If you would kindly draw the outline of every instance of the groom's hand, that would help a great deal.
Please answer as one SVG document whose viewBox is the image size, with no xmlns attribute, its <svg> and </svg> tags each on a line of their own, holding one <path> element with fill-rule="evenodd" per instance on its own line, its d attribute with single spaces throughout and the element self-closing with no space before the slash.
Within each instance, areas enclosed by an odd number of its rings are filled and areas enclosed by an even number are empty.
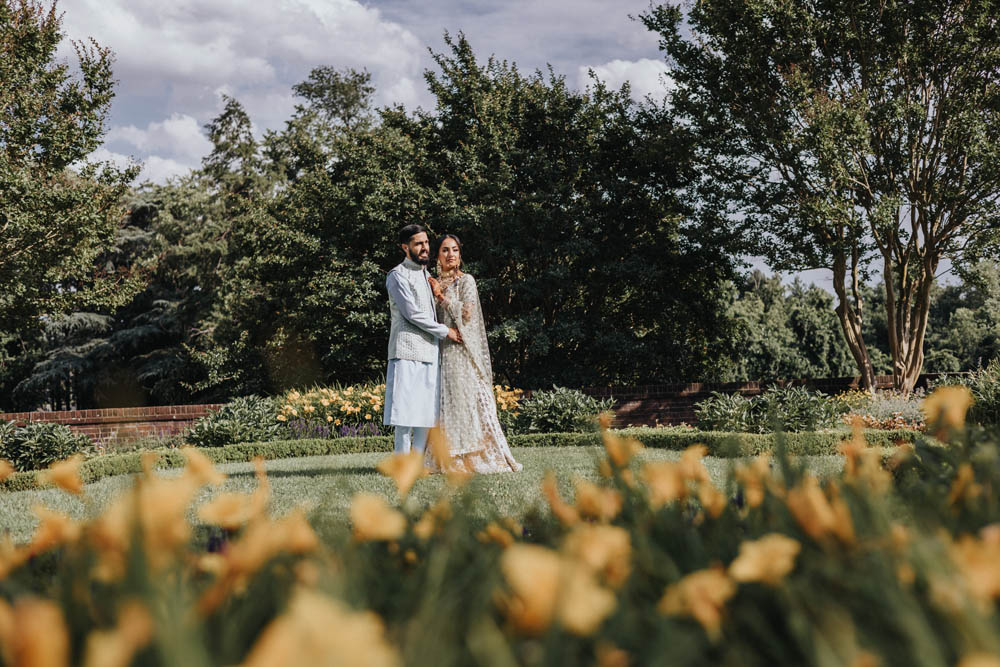
<svg viewBox="0 0 1000 667">
<path fill-rule="evenodd" d="M 458 330 L 454 328 L 450 328 L 448 334 L 448 339 L 460 344 L 464 342 L 462 338 L 461 334 Z"/>
</svg>

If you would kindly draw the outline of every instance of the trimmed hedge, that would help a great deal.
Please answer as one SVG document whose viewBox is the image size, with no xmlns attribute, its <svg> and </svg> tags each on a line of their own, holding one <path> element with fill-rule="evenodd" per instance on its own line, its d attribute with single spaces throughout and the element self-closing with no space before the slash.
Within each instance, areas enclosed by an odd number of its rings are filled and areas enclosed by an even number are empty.
<svg viewBox="0 0 1000 667">
<path fill-rule="evenodd" d="M 636 438 L 650 449 L 681 450 L 696 444 L 704 444 L 711 456 L 724 457 L 750 456 L 772 451 L 778 438 L 782 439 L 789 453 L 796 455 L 836 455 L 839 443 L 850 438 L 850 434 L 842 431 L 772 434 L 710 432 L 664 428 L 630 428 L 614 431 L 618 435 Z M 369 436 L 246 443 L 199 449 L 216 464 L 252 461 L 257 455 L 267 460 L 300 457 L 372 452 L 392 452 L 393 440 L 390 436 Z M 81 477 L 87 484 L 109 476 L 142 472 L 141 451 L 93 457 L 81 465 Z M 600 433 L 513 434 L 509 439 L 511 447 L 529 447 L 600 446 L 602 442 Z M 891 447 L 901 442 L 912 442 L 920 434 L 910 430 L 866 430 L 868 444 L 874 447 Z M 22 491 L 36 488 L 36 471 L 17 472 L 0 485 L 2 491 Z M 158 449 L 158 469 L 183 467 L 185 458 L 179 449 Z"/>
<path fill-rule="evenodd" d="M 645 428 L 633 428 L 616 431 L 619 435 L 634 437 L 649 448 L 676 450 L 681 450 L 696 444 L 705 444 L 710 456 L 725 457 L 752 456 L 774 451 L 777 441 L 781 440 L 789 453 L 795 455 L 834 455 L 839 453 L 838 448 L 840 443 L 851 438 L 851 433 L 847 431 L 829 431 L 774 434 L 762 434 Z M 891 430 L 870 429 L 864 432 L 868 446 L 883 448 L 893 447 L 902 442 L 914 442 L 922 433 L 907 429 Z M 600 443 L 600 437 L 597 433 L 595 442 Z"/>
</svg>

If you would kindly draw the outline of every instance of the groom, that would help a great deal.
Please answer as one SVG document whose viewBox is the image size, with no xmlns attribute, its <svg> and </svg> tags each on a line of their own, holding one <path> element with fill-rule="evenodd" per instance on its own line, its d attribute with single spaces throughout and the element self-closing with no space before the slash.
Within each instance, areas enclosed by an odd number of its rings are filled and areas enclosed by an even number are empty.
<svg viewBox="0 0 1000 667">
<path fill-rule="evenodd" d="M 391 316 L 384 416 L 383 424 L 395 426 L 395 453 L 406 453 L 413 449 L 424 451 L 429 428 L 434 426 L 438 419 L 440 395 L 438 339 L 448 338 L 456 342 L 462 342 L 459 332 L 436 321 L 435 307 L 426 267 L 430 259 L 430 248 L 426 228 L 412 223 L 399 230 L 398 239 L 404 254 L 404 261 L 389 272 L 386 280 Z"/>
</svg>

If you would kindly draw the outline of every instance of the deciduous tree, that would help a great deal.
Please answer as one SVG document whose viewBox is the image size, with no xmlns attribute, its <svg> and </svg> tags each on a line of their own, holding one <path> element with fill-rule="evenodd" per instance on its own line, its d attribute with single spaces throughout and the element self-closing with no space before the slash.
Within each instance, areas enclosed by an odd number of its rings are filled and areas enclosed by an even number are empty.
<svg viewBox="0 0 1000 667">
<path fill-rule="evenodd" d="M 945 1 L 822 0 L 804 3 L 773 0 L 714 0 L 692 4 L 686 18 L 678 6 L 661 6 L 644 15 L 647 26 L 660 34 L 676 86 L 672 99 L 674 111 L 696 133 L 703 179 L 698 196 L 716 216 L 721 212 L 753 242 L 749 247 L 780 270 L 832 269 L 839 318 L 865 386 L 872 386 L 874 371 L 863 329 L 866 316 L 862 285 L 871 268 L 883 274 L 888 339 L 896 388 L 911 391 L 923 365 L 931 290 L 943 258 L 962 265 L 996 249 L 1000 177 L 1000 20 L 992 1 Z"/>
</svg>

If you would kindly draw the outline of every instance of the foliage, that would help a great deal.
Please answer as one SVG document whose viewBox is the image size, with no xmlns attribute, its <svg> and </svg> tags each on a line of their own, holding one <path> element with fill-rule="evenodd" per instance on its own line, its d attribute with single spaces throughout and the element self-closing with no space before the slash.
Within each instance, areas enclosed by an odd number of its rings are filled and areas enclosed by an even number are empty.
<svg viewBox="0 0 1000 667">
<path fill-rule="evenodd" d="M 533 392 L 520 406 L 520 412 L 516 421 L 516 428 L 519 432 L 532 433 L 548 433 L 596 431 L 598 427 L 597 419 L 598 415 L 611 410 L 614 402 L 611 398 L 599 400 L 578 390 L 555 386 L 552 390 Z"/>
<path fill-rule="evenodd" d="M 216 271 L 225 247 L 224 210 L 218 198 L 207 192 L 204 178 L 192 176 L 174 180 L 168 185 L 144 185 L 131 197 L 129 214 L 111 246 L 105 250 L 105 263 L 119 271 L 141 272 L 149 279 L 146 285 L 126 306 L 94 312 L 80 311 L 46 318 L 35 340 L 38 352 L 24 358 L 32 362 L 22 369 L 9 395 L 14 407 L 28 410 L 44 404 L 56 409 L 83 409 L 183 403 L 215 397 L 194 394 L 183 385 L 200 380 L 200 369 L 191 355 L 200 348 L 217 306 L 218 277 Z"/>
<path fill-rule="evenodd" d="M 833 427 L 840 415 L 838 407 L 824 394 L 800 386 L 772 387 L 759 396 L 760 410 L 765 428 L 760 432 L 769 432 L 775 430 L 796 432 L 811 431 Z"/>
<path fill-rule="evenodd" d="M 942 287 L 933 293 L 928 331 L 926 368 L 930 372 L 949 372 L 974 370 L 987 364 L 991 359 L 1000 358 L 1000 265 L 994 261 L 983 261 L 973 265 L 962 266 L 959 271 L 960 281 Z"/>
<path fill-rule="evenodd" d="M 965 375 L 948 375 L 939 380 L 938 385 L 959 385 L 966 386 L 971 390 L 974 402 L 969 412 L 969 419 L 975 423 L 986 425 L 995 425 L 1000 424 L 1000 358 L 995 358 L 984 367 Z"/>
<path fill-rule="evenodd" d="M 32 422 L 19 427 L 13 422 L 0 422 L 0 458 L 10 461 L 16 470 L 25 471 L 44 468 L 55 462 L 87 449 L 91 440 L 85 435 L 73 433 L 68 426 L 46 422 Z"/>
<path fill-rule="evenodd" d="M 394 233 L 405 222 L 423 222 L 436 234 L 453 231 L 463 238 L 468 269 L 478 279 L 498 381 L 525 386 L 638 381 L 718 372 L 730 338 L 723 310 L 721 279 L 732 276 L 732 263 L 710 232 L 689 226 L 674 193 L 685 184 L 685 145 L 663 135 L 663 126 L 632 102 L 627 91 L 613 92 L 597 85 L 587 94 L 570 89 L 561 77 L 521 74 L 514 66 L 494 60 L 478 63 L 465 37 L 448 41 L 451 52 L 434 56 L 438 68 L 425 77 L 437 104 L 434 112 L 385 109 L 369 123 L 350 123 L 325 110 L 346 102 L 339 92 L 343 83 L 354 80 L 361 100 L 371 92 L 364 77 L 316 71 L 296 90 L 302 101 L 283 132 L 272 134 L 252 157 L 211 161 L 267 179 L 281 173 L 282 187 L 255 189 L 235 207 L 218 324 L 212 331 L 214 348 L 203 357 L 209 376 L 201 387 L 223 393 L 275 393 L 316 384 L 365 382 L 383 371 L 387 313 L 383 274 L 401 260 Z M 222 184 L 227 177 L 221 170 L 212 177 Z M 306 129 L 326 123 L 323 133 Z"/>
<path fill-rule="evenodd" d="M 712 392 L 711 397 L 698 403 L 695 408 L 699 429 L 758 433 L 766 433 L 774 430 L 794 432 L 812 431 L 830 428 L 838 423 L 842 408 L 823 393 L 811 391 L 803 387 L 791 386 L 787 387 L 773 387 L 759 395 L 747 397 L 741 394 L 727 394 Z"/>
<path fill-rule="evenodd" d="M 731 368 L 726 372 L 725 379 L 732 381 L 770 381 L 781 379 L 840 377 L 854 374 L 854 365 L 834 312 L 832 295 L 816 285 L 805 286 L 797 278 L 791 285 L 783 285 L 778 274 L 770 278 L 755 270 L 733 295 L 730 311 L 738 330 Z"/>
<path fill-rule="evenodd" d="M 1 0 L 0 7 L 0 129 L 0 285 L 0 327 L 8 333 L 34 329 L 41 315 L 68 312 L 84 304 L 119 305 L 128 301 L 139 285 L 137 277 L 95 269 L 106 245 L 111 241 L 124 213 L 120 201 L 137 170 L 86 162 L 89 155 L 100 146 L 105 119 L 114 94 L 111 51 L 91 41 L 74 43 L 79 74 L 74 75 L 69 64 L 57 59 L 57 48 L 62 39 L 61 18 L 54 5 L 40 0 Z"/>
<path fill-rule="evenodd" d="M 692 4 L 685 14 L 679 5 L 662 5 L 643 16 L 647 27 L 658 33 L 672 68 L 671 112 L 690 128 L 699 150 L 701 179 L 695 191 L 707 219 L 719 221 L 750 240 L 749 254 L 763 255 L 777 270 L 832 269 L 839 319 L 866 388 L 874 387 L 874 373 L 862 327 L 869 310 L 859 292 L 871 269 L 877 267 L 885 278 L 884 309 L 895 388 L 911 392 L 922 369 L 930 293 L 943 258 L 960 267 L 995 252 L 997 201 L 1000 196 L 1000 175 L 994 167 L 1000 146 L 996 140 L 1000 99 L 995 73 L 1000 59 L 1000 31 L 991 2 L 894 3 L 862 2 L 777 3 L 765 1 L 727 0 Z"/>
<path fill-rule="evenodd" d="M 51 58 L 58 40 L 58 17 L 37 2 L 3 3 L 5 36 L 13 44 L 5 82 L 28 81 L 2 89 L 18 122 L 3 126 L 29 143 L 5 169 L 12 180 L 4 239 L 20 245 L 14 254 L 0 252 L 0 269 L 16 258 L 20 278 L 0 281 L 0 409 L 84 408 L 214 401 L 255 393 L 269 396 L 318 384 L 368 382 L 384 371 L 385 271 L 399 260 L 393 234 L 404 221 L 424 222 L 436 233 L 457 232 L 465 241 L 467 267 L 478 277 L 498 381 L 527 387 L 629 384 L 678 380 L 767 380 L 848 375 L 855 364 L 827 291 L 756 274 L 738 281 L 730 257 L 742 237 L 803 260 L 772 264 L 786 270 L 827 265 L 815 237 L 791 223 L 821 220 L 815 231 L 839 224 L 843 191 L 823 184 L 817 197 L 797 199 L 794 182 L 760 184 L 767 160 L 744 170 L 743 135 L 764 142 L 813 99 L 793 85 L 820 87 L 803 63 L 826 62 L 809 48 L 781 50 L 805 35 L 824 35 L 841 5 L 792 36 L 778 24 L 765 40 L 758 31 L 763 15 L 820 12 L 791 5 L 757 14 L 736 2 L 730 8 L 755 28 L 743 34 L 721 4 L 695 4 L 696 30 L 733 40 L 713 56 L 668 32 L 673 9 L 654 10 L 646 19 L 677 55 L 678 94 L 663 109 L 598 84 L 578 92 L 553 73 L 524 73 L 508 62 L 477 59 L 464 35 L 451 40 L 426 77 L 434 109 L 371 109 L 374 90 L 368 72 L 318 67 L 292 89 L 298 103 L 283 127 L 256 138 L 245 107 L 233 97 L 205 128 L 213 147 L 198 171 L 163 185 L 145 185 L 122 198 L 128 173 L 95 165 L 75 174 L 64 169 L 98 146 L 111 93 L 109 52 L 81 45 L 82 79 Z M 972 263 L 990 244 L 969 243 L 969 254 L 952 263 L 961 283 L 930 287 L 924 366 L 933 373 L 973 369 L 1000 354 L 1000 273 L 994 260 Z M 793 146 L 790 154 L 825 184 L 837 166 L 810 156 L 850 156 L 852 150 L 828 149 L 896 114 L 876 98 L 863 122 L 841 96 L 820 94 L 832 107 L 798 118 L 833 135 L 791 131 L 769 147 Z M 893 372 L 887 285 L 867 285 L 862 270 L 853 300 L 863 305 L 860 328 L 872 373 Z M 44 257 L 31 254 L 40 245 L 15 239 L 61 229 Z M 751 213 L 737 229 L 721 210 L 734 202 Z M 732 103 L 704 102 L 715 87 L 731 84 Z M 943 55 L 967 48 L 963 37 L 939 53 L 946 69 L 960 66 Z M 948 126 L 955 132 L 978 132 L 986 118 Z M 743 61 L 767 85 L 749 86 L 739 64 Z M 997 143 L 959 142 L 981 156 Z M 878 20 L 916 20 L 898 7 Z M 40 275 L 37 300 L 19 292 Z M 955 94 L 955 105 L 979 105 L 976 95 Z M 741 40 L 759 40 L 764 51 L 740 51 Z M 697 69 L 712 57 L 724 58 L 722 69 Z M 32 312 L 4 314 L 7 301 Z M 918 29 L 904 48 L 920 50 Z M 785 235 L 757 236 L 770 224 Z M 512 415 L 500 410 L 505 429 L 514 428 Z M 843 44 L 838 23 L 831 49 Z M 841 128 L 831 109 L 844 112 Z M 992 47 L 974 56 L 990 59 Z"/>
<path fill-rule="evenodd" d="M 524 396 L 524 390 L 516 388 L 512 388 L 508 385 L 502 385 L 496 384 L 494 388 L 494 394 L 497 407 L 498 418 L 503 432 L 509 436 L 516 432 L 518 428 L 518 420 Z"/>
<path fill-rule="evenodd" d="M 449 489 L 431 506 L 411 502 L 405 457 L 393 457 L 382 467 L 398 485 L 398 499 L 359 493 L 352 501 L 349 526 L 324 522 L 322 510 L 311 518 L 326 529 L 318 535 L 300 509 L 278 518 L 268 514 L 269 482 L 261 471 L 254 493 L 219 496 L 197 512 L 207 527 L 195 534 L 187 522 L 187 508 L 201 487 L 218 478 L 197 452 L 172 453 L 187 469 L 171 479 L 151 476 L 86 524 L 49 512 L 31 543 L 10 547 L 1 606 L 17 628 L 32 622 L 46 630 L 15 638 L 25 652 L 41 644 L 66 646 L 72 662 L 101 662 L 108 644 L 121 659 L 172 665 L 315 663 L 402 665 L 520 664 L 526 655 L 541 664 L 646 664 L 878 664 L 938 667 L 996 659 L 996 528 L 1000 512 L 985 489 L 1000 484 L 996 434 L 963 427 L 960 411 L 948 410 L 948 421 L 933 425 L 949 442 L 945 448 L 918 434 L 913 446 L 896 450 L 891 471 L 857 435 L 843 450 L 848 461 L 840 475 L 822 482 L 782 453 L 743 463 L 721 489 L 709 479 L 700 447 L 687 448 L 679 460 L 642 463 L 630 457 L 639 444 L 606 432 L 599 461 L 603 483 L 581 482 L 567 500 L 566 485 L 553 477 L 542 484 L 549 505 L 517 521 L 474 511 L 485 501 L 472 486 Z M 16 640 L 6 633 L 0 640 L 6 650 Z M 59 476 L 70 486 L 70 469 Z"/>
<path fill-rule="evenodd" d="M 291 424 L 297 421 L 302 421 L 309 425 L 325 425 L 333 429 L 332 434 L 336 435 L 344 427 L 355 427 L 380 424 L 385 391 L 385 384 L 362 384 L 343 387 L 322 387 L 303 392 L 293 390 L 276 399 L 276 404 L 280 406 L 276 418 L 280 422 Z"/>
<path fill-rule="evenodd" d="M 188 442 L 201 447 L 217 447 L 230 444 L 248 442 L 260 442 L 279 439 L 287 435 L 284 428 L 277 419 L 278 411 L 274 399 L 251 396 L 234 399 L 215 412 L 196 421 L 188 432 L 185 437 Z"/>
<path fill-rule="evenodd" d="M 885 429 L 908 429 L 923 430 L 925 426 L 925 418 L 922 408 L 924 390 L 918 390 L 907 395 L 894 391 L 880 391 L 873 393 L 858 390 L 835 396 L 834 401 L 841 405 L 844 412 L 842 419 L 845 424 L 852 424 L 859 418 L 866 428 Z"/>
<path fill-rule="evenodd" d="M 760 420 L 756 410 L 757 404 L 753 397 L 743 395 L 739 393 L 727 394 L 720 392 L 712 392 L 709 398 L 703 400 L 696 404 L 695 410 L 698 426 L 702 430 L 744 432 L 757 432 Z"/>
<path fill-rule="evenodd" d="M 688 149 L 683 133 L 631 100 L 628 90 L 611 91 L 596 83 L 585 95 L 571 90 L 560 76 L 522 76 L 514 66 L 492 59 L 480 64 L 464 35 L 449 43 L 452 52 L 435 55 L 438 71 L 427 73 L 428 85 L 438 104 L 435 115 L 419 114 L 413 123 L 397 117 L 385 119 L 408 132 L 419 131 L 427 138 L 429 166 L 418 174 L 423 184 L 444 184 L 427 220 L 436 233 L 451 232 L 462 237 L 471 273 L 476 273 L 499 377 L 519 386 L 623 384 L 718 373 L 717 362 L 728 351 L 730 327 L 723 315 L 721 280 L 732 275 L 726 240 L 711 227 L 693 226 L 676 193 L 690 181 Z"/>
<path fill-rule="evenodd" d="M 722 377 L 725 381 L 790 379 L 851 376 L 856 370 L 834 313 L 831 294 L 813 284 L 807 288 L 797 281 L 782 285 L 778 275 L 769 278 L 756 271 L 731 290 L 729 312 L 739 332 L 731 366 Z M 997 332 L 1000 328 L 1000 265 L 993 261 L 983 261 L 957 271 L 959 280 L 932 288 L 930 296 L 930 311 L 925 345 L 926 359 L 925 368 L 928 373 L 951 373 L 976 369 L 1000 354 Z M 885 311 L 884 284 L 859 286 L 859 295 L 867 309 L 863 332 L 874 372 L 881 375 L 892 374 L 892 365 Z"/>
</svg>

